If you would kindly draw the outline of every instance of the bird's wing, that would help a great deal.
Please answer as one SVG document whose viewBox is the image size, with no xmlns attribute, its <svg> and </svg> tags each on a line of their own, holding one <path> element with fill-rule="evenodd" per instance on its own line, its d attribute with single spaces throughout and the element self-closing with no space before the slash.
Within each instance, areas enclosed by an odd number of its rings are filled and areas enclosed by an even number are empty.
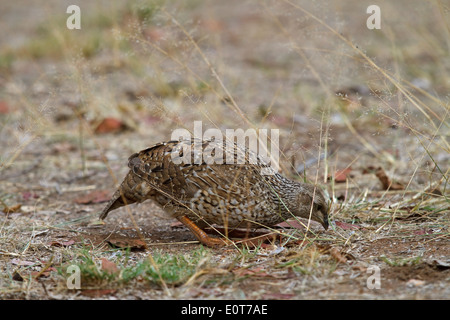
<svg viewBox="0 0 450 320">
<path fill-rule="evenodd" d="M 137 175 L 162 194 L 174 197 L 184 203 L 191 200 L 202 190 L 218 195 L 218 197 L 238 199 L 242 197 L 246 197 L 258 179 L 259 170 L 262 166 L 261 163 L 250 163 L 248 151 L 235 145 L 231 151 L 225 149 L 224 143 L 216 143 L 210 140 L 193 140 L 171 141 L 157 144 L 132 155 L 128 164 L 133 174 Z M 225 163 L 231 159 L 235 159 L 229 164 Z"/>
</svg>

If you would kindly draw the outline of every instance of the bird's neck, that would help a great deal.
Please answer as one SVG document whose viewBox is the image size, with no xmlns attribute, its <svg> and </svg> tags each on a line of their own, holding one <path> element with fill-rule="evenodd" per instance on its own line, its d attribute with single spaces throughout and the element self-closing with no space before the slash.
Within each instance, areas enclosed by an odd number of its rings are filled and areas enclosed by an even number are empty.
<svg viewBox="0 0 450 320">
<path fill-rule="evenodd" d="M 284 215 L 292 216 L 297 207 L 298 195 L 302 189 L 302 185 L 285 177 L 278 173 L 274 174 L 265 178 L 269 186 L 272 191 L 272 201 L 278 205 L 280 212 Z"/>
</svg>

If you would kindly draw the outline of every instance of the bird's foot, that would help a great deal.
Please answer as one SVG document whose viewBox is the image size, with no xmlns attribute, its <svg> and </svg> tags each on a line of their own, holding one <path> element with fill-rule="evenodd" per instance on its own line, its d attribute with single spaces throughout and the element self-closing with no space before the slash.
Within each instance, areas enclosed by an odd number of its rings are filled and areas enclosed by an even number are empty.
<svg viewBox="0 0 450 320">
<path fill-rule="evenodd" d="M 181 216 L 176 218 L 189 229 L 202 244 L 209 247 L 223 247 L 233 245 L 233 241 L 223 238 L 218 238 L 210 236 L 193 222 L 193 221 L 186 216 Z"/>
</svg>

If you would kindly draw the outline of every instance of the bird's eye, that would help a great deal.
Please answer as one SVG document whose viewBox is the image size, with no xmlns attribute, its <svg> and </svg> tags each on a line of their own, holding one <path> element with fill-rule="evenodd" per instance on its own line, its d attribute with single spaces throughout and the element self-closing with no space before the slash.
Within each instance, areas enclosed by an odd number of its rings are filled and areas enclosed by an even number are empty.
<svg viewBox="0 0 450 320">
<path fill-rule="evenodd" d="M 323 206 L 320 204 L 317 205 L 317 210 L 320 211 L 322 211 Z"/>
</svg>

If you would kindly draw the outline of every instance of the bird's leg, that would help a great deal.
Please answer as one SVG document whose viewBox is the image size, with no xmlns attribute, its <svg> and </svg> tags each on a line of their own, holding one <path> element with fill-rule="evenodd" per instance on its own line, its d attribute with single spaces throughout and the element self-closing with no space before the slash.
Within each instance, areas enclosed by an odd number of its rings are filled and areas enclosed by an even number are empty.
<svg viewBox="0 0 450 320">
<path fill-rule="evenodd" d="M 212 237 L 208 235 L 191 220 L 186 216 L 184 215 L 176 218 L 190 230 L 201 243 L 209 247 L 225 246 L 231 244 L 232 242 L 224 239 Z"/>
</svg>

